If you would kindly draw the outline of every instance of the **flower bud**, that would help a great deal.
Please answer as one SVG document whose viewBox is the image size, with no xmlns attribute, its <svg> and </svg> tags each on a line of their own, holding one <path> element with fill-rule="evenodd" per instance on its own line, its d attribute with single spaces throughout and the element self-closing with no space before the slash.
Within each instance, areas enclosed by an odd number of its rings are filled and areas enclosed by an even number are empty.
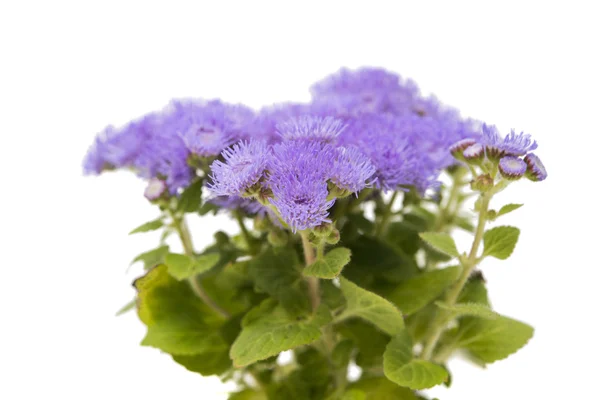
<svg viewBox="0 0 600 400">
<path fill-rule="evenodd" d="M 506 156 L 499 160 L 498 167 L 501 175 L 505 178 L 509 180 L 517 180 L 521 178 L 525 173 L 527 169 L 527 164 L 523 160 L 518 157 L 512 156 Z"/>
<path fill-rule="evenodd" d="M 466 138 L 468 139 L 463 139 L 457 142 L 450 147 L 450 153 L 456 158 L 462 161 L 464 161 L 463 152 L 464 150 L 473 145 L 477 143 L 475 139 Z"/>
<path fill-rule="evenodd" d="M 331 232 L 333 231 L 334 227 L 332 223 L 323 223 L 313 228 L 312 227 L 312 232 L 316 237 L 320 238 L 324 238 L 330 235 Z"/>
<path fill-rule="evenodd" d="M 273 225 L 267 216 L 265 215 L 257 214 L 259 215 L 255 216 L 253 221 L 252 222 L 252 226 L 256 231 L 261 232 L 265 232 L 269 230 Z"/>
<path fill-rule="evenodd" d="M 278 229 L 273 229 L 268 233 L 267 238 L 268 242 L 274 247 L 280 247 L 285 246 L 288 242 L 288 235 L 285 231 Z"/>
<path fill-rule="evenodd" d="M 494 180 L 493 179 L 489 174 L 484 174 L 486 175 L 480 175 L 477 177 L 471 182 L 471 186 L 472 190 L 481 192 L 485 192 L 492 188 L 494 184 Z"/>
<path fill-rule="evenodd" d="M 213 236 L 216 242 L 219 246 L 225 245 L 229 243 L 229 238 L 227 234 L 221 231 L 217 231 Z"/>
<path fill-rule="evenodd" d="M 337 244 L 340 240 L 340 231 L 334 228 L 330 233 L 325 239 L 325 242 L 328 244 L 333 245 Z"/>
<path fill-rule="evenodd" d="M 483 160 L 484 156 L 484 149 L 482 145 L 478 143 L 475 143 L 464 150 L 462 154 L 465 160 L 470 163 L 475 163 L 475 164 L 479 161 Z"/>
<path fill-rule="evenodd" d="M 151 178 L 144 192 L 144 196 L 151 201 L 155 201 L 159 199 L 165 193 L 167 188 L 166 183 L 162 180 L 155 178 Z"/>
<path fill-rule="evenodd" d="M 533 153 L 530 153 L 525 156 L 524 161 L 527 165 L 527 169 L 526 176 L 529 179 L 533 181 L 541 181 L 547 178 L 547 172 L 543 164 L 539 158 Z"/>
</svg>

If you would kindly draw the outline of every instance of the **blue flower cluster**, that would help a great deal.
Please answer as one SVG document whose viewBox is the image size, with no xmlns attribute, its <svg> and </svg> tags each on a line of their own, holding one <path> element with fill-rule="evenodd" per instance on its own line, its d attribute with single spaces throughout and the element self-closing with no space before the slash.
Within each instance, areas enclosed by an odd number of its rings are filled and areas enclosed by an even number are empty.
<svg viewBox="0 0 600 400">
<path fill-rule="evenodd" d="M 215 198 L 214 203 L 224 208 L 240 207 L 258 212 L 260 203 L 275 212 L 294 230 L 304 230 L 329 221 L 329 210 L 337 198 L 356 193 L 367 187 L 389 192 L 414 188 L 421 193 L 436 185 L 439 172 L 457 162 L 448 149 L 458 141 L 465 156 L 479 157 L 477 149 L 504 156 L 522 156 L 537 145 L 527 136 L 513 134 L 503 140 L 489 128 L 471 120 L 463 120 L 456 110 L 443 106 L 435 98 L 422 96 L 416 84 L 383 69 L 365 68 L 356 70 L 344 69 L 311 86 L 311 103 L 287 103 L 274 105 L 255 111 L 242 105 L 227 104 L 221 101 L 175 100 L 164 110 L 147 115 L 121 128 L 108 127 L 98 135 L 84 162 L 85 173 L 97 174 L 105 170 L 124 168 L 133 169 L 150 183 L 145 194 L 151 201 L 165 195 L 177 195 L 196 179 L 203 179 Z M 531 176 L 546 174 L 537 157 L 530 155 L 524 159 Z M 501 164 L 507 169 L 517 167 L 507 160 Z"/>
</svg>

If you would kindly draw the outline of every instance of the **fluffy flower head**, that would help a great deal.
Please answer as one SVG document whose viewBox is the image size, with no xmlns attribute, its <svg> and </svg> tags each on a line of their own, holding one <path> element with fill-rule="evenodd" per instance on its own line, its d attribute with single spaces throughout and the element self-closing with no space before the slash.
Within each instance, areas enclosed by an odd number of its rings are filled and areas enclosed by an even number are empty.
<svg viewBox="0 0 600 400">
<path fill-rule="evenodd" d="M 345 128 L 344 123 L 340 120 L 330 117 L 304 116 L 290 119 L 277 125 L 277 131 L 283 140 L 305 140 L 318 141 L 330 143 L 334 142 L 336 139 Z"/>
<path fill-rule="evenodd" d="M 248 142 L 242 141 L 223 151 L 222 156 L 225 162 L 218 160 L 214 161 L 211 166 L 212 174 L 211 178 L 213 183 L 208 186 L 216 195 L 221 196 L 231 195 L 232 196 L 242 196 L 244 192 L 257 183 L 264 177 L 268 156 L 269 150 L 266 144 L 261 141 L 254 141 Z"/>
</svg>

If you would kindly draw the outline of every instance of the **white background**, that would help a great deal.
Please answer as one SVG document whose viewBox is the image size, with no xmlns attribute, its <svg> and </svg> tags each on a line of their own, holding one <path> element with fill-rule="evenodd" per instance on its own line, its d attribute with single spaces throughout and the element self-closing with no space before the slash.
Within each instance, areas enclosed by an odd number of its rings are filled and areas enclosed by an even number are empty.
<svg viewBox="0 0 600 400">
<path fill-rule="evenodd" d="M 550 176 L 544 183 L 519 183 L 496 202 L 523 202 L 527 204 L 504 221 L 522 228 L 521 240 L 512 258 L 505 262 L 487 262 L 483 267 L 496 310 L 535 325 L 535 339 L 519 353 L 484 370 L 453 361 L 454 387 L 430 391 L 443 399 L 597 398 L 598 348 L 598 207 L 597 186 L 599 82 L 598 41 L 600 34 L 594 2 L 380 2 L 225 2 L 104 2 L 3 1 L 0 6 L 0 166 L 1 242 L 0 399 L 51 399 L 225 399 L 225 389 L 218 381 L 191 374 L 154 349 L 138 346 L 145 330 L 133 313 L 116 319 L 114 312 L 134 296 L 130 283 L 140 272 L 139 266 L 126 273 L 130 258 L 156 244 L 156 235 L 127 237 L 129 229 L 157 215 L 142 197 L 143 184 L 128 173 L 82 178 L 81 161 L 96 132 L 109 123 L 118 124 L 165 105 L 172 97 L 218 97 L 256 107 L 281 100 L 308 100 L 308 85 L 343 66 L 379 65 L 416 80 L 426 93 L 432 92 L 467 115 L 496 124 L 504 131 L 514 128 L 534 134 Z M 194 223 L 196 246 L 204 245 L 215 228 L 231 227 L 230 221 L 213 219 Z"/>
</svg>

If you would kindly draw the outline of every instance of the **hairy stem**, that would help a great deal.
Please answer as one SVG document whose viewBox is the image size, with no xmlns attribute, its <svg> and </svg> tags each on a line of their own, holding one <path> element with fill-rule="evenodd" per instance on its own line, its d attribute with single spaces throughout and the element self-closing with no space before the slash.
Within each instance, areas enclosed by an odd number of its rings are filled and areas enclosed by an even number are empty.
<svg viewBox="0 0 600 400">
<path fill-rule="evenodd" d="M 434 231 L 439 232 L 444 231 L 449 221 L 453 220 L 460 205 L 459 197 L 461 194 L 461 189 L 464 184 L 463 177 L 467 171 L 461 168 L 452 175 L 452 183 L 448 197 L 445 204 L 441 209 L 434 227 Z"/>
<path fill-rule="evenodd" d="M 319 282 L 318 278 L 314 277 L 308 277 L 306 278 L 308 286 L 309 295 L 313 312 L 317 309 L 320 303 L 320 295 Z M 313 245 L 310 243 L 308 231 L 301 231 L 300 234 L 302 241 L 304 255 L 306 267 L 311 264 L 315 261 L 315 253 L 313 249 Z"/>
<path fill-rule="evenodd" d="M 389 220 L 392 215 L 392 211 L 393 205 L 397 197 L 398 193 L 397 191 L 394 191 L 388 203 L 386 204 L 379 224 L 377 225 L 375 235 L 379 238 L 385 234 Z"/>
<path fill-rule="evenodd" d="M 242 212 L 235 212 L 235 217 L 238 224 L 240 228 L 242 235 L 250 253 L 252 255 L 256 254 L 256 248 L 254 239 L 248 230 L 244 222 Z"/>
<path fill-rule="evenodd" d="M 479 261 L 477 254 L 482 241 L 486 223 L 489 204 L 492 194 L 489 192 L 481 195 L 481 202 L 479 212 L 478 223 L 475 235 L 470 252 L 467 258 L 463 263 L 463 269 L 457 282 L 450 288 L 445 297 L 445 303 L 451 306 L 455 304 L 469 277 L 472 271 L 477 265 Z M 432 323 L 432 330 L 425 343 L 420 357 L 426 360 L 430 360 L 442 334 L 445 330 L 448 320 L 448 312 L 440 310 L 437 314 Z"/>
<path fill-rule="evenodd" d="M 186 222 L 184 216 L 177 217 L 172 214 L 173 224 L 181 241 L 185 254 L 190 257 L 194 257 L 194 251 L 190 233 Z M 194 275 L 188 279 L 191 288 L 196 295 L 198 297 L 208 306 L 214 311 L 225 318 L 229 318 L 230 316 L 228 312 L 222 308 L 212 300 L 204 290 L 201 284 Z"/>
</svg>

